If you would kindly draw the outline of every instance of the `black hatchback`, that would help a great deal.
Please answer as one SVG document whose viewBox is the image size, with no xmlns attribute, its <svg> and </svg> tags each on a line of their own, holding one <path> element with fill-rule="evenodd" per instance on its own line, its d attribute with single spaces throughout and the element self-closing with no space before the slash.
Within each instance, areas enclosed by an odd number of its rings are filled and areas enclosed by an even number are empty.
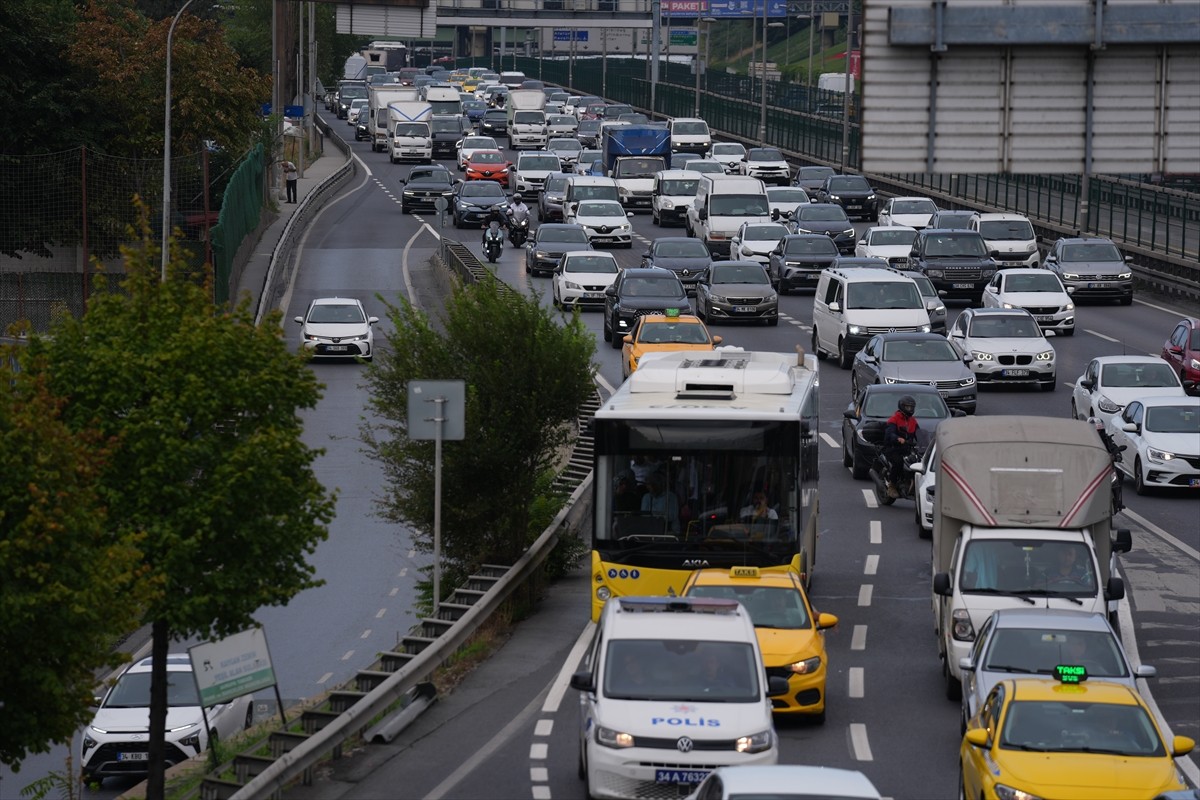
<svg viewBox="0 0 1200 800">
<path fill-rule="evenodd" d="M 507 136 L 507 123 L 508 125 L 507 112 L 503 109 L 488 109 L 484 114 L 480 120 L 479 127 L 479 134 L 486 136 Z"/>
</svg>

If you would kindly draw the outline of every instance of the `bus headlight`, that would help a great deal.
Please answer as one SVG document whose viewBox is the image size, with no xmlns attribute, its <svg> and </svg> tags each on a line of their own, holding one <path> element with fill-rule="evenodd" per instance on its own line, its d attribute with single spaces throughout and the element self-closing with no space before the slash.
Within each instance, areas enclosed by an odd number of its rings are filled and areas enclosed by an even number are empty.
<svg viewBox="0 0 1200 800">
<path fill-rule="evenodd" d="M 612 595 L 610 588 L 605 585 L 601 585 L 596 590 L 595 594 L 597 599 L 605 603 Z"/>
</svg>

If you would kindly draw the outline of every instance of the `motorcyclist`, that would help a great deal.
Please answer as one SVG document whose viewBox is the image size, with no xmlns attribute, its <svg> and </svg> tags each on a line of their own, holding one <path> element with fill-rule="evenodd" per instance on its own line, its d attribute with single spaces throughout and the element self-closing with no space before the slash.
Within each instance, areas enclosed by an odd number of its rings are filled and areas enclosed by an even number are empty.
<svg viewBox="0 0 1200 800">
<path fill-rule="evenodd" d="M 508 223 L 508 219 L 503 209 L 499 206 L 493 206 L 484 221 L 483 230 L 483 241 L 486 242 L 493 222 L 502 229 L 507 229 Z"/>
<path fill-rule="evenodd" d="M 517 223 L 529 220 L 530 211 L 529 207 L 524 203 L 521 193 L 515 193 L 508 208 L 507 214 L 511 222 Z"/>
<path fill-rule="evenodd" d="M 1113 513 L 1117 513 L 1124 508 L 1120 475 L 1115 465 L 1123 460 L 1122 452 L 1124 448 L 1118 445 L 1107 431 L 1103 419 L 1089 416 L 1088 423 L 1094 426 L 1101 441 L 1104 445 L 1112 460 L 1114 473 L 1112 483 L 1112 495 Z"/>
<path fill-rule="evenodd" d="M 903 395 L 898 402 L 897 411 L 887 420 L 884 433 L 883 451 L 889 463 L 890 468 L 887 484 L 888 496 L 894 499 L 900 497 L 899 486 L 904 467 L 904 456 L 909 448 L 909 443 L 915 441 L 919 425 L 915 416 L 915 398 L 910 395 Z"/>
<path fill-rule="evenodd" d="M 484 229 L 482 241 L 485 246 L 490 236 L 495 236 L 499 244 L 503 247 L 503 234 L 500 220 L 494 217 L 489 219 Z"/>
</svg>

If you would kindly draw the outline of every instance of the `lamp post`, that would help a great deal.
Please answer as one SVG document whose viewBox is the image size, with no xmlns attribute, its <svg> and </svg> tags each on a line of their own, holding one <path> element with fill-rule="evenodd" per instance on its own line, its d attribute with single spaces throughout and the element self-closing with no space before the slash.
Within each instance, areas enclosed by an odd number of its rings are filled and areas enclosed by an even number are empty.
<svg viewBox="0 0 1200 800">
<path fill-rule="evenodd" d="M 705 87 L 707 91 L 707 70 L 709 58 L 710 24 L 716 20 L 712 17 L 703 17 L 698 20 L 697 37 L 703 34 L 705 41 L 704 59 L 701 63 L 699 56 L 699 39 L 697 39 L 697 51 L 695 69 L 695 93 L 694 116 L 699 118 L 701 105 L 700 96 L 701 72 L 702 68 L 705 75 Z"/>
<path fill-rule="evenodd" d="M 766 146 L 767 83 L 767 27 L 783 27 L 782 23 L 775 22 L 768 25 L 766 21 L 767 5 L 767 0 L 763 0 L 762 56 L 761 65 L 761 87 L 760 122 L 758 136 L 760 146 Z"/>
<path fill-rule="evenodd" d="M 194 0 L 187 0 L 174 17 L 168 31 L 166 46 L 165 73 L 165 105 L 164 128 L 163 173 L 161 232 L 161 281 L 166 282 L 169 260 L 170 215 L 171 201 L 171 101 L 172 97 L 171 80 L 171 60 L 173 33 L 179 18 Z"/>
<path fill-rule="evenodd" d="M 807 109 L 811 114 L 812 108 L 812 87 L 813 63 L 815 55 L 814 48 L 814 31 L 816 23 L 815 0 L 810 0 L 809 36 L 808 51 L 808 74 L 806 96 L 809 100 Z"/>
</svg>

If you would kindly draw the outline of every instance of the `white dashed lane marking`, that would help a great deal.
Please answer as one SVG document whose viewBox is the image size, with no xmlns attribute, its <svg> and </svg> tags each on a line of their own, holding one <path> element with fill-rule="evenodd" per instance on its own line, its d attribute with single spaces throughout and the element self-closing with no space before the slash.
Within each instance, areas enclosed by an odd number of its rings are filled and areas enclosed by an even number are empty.
<svg viewBox="0 0 1200 800">
<path fill-rule="evenodd" d="M 879 554 L 871 554 L 866 557 L 864 568 L 864 575 L 873 575 L 877 574 L 879 559 Z"/>
<path fill-rule="evenodd" d="M 870 544 L 874 545 L 878 545 L 882 543 L 882 528 L 881 521 L 877 520 L 872 520 L 870 523 Z"/>
<path fill-rule="evenodd" d="M 873 757 L 869 743 L 865 724 L 859 723 L 853 723 L 849 727 L 852 748 L 855 759 L 859 761 L 873 761 Z"/>
<path fill-rule="evenodd" d="M 820 434 L 821 439 L 829 446 L 835 448 L 840 448 L 840 444 L 831 436 L 828 433 L 822 432 Z"/>
<path fill-rule="evenodd" d="M 848 688 L 849 697 L 853 699 L 860 699 L 864 697 L 864 670 L 860 667 L 853 667 L 848 670 L 849 690 Z"/>
<path fill-rule="evenodd" d="M 859 651 L 864 650 L 866 645 L 867 625 L 854 625 L 850 647 L 851 651 Z"/>
<path fill-rule="evenodd" d="M 869 584 L 865 584 L 860 587 L 858 599 L 858 605 L 861 607 L 870 606 L 873 592 L 873 585 Z"/>
</svg>

